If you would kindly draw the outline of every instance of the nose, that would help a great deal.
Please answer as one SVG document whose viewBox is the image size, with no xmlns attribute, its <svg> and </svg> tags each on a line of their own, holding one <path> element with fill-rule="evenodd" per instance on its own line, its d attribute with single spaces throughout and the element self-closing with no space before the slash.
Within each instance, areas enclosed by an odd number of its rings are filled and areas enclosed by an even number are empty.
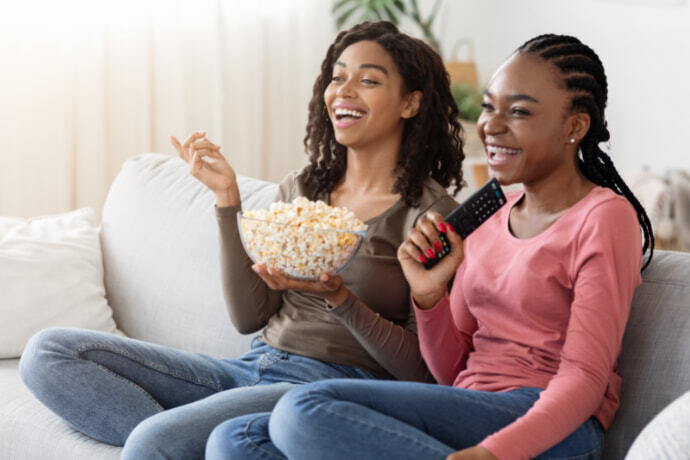
<svg viewBox="0 0 690 460">
<path fill-rule="evenodd" d="M 506 131 L 506 125 L 504 122 L 503 117 L 499 114 L 494 113 L 490 112 L 483 112 L 480 117 L 478 124 L 479 129 L 483 134 L 488 136 L 501 134 Z"/>
<path fill-rule="evenodd" d="M 355 91 L 354 93 L 353 80 L 348 78 L 344 81 L 338 86 L 336 91 L 336 95 L 340 97 L 354 97 Z"/>
</svg>

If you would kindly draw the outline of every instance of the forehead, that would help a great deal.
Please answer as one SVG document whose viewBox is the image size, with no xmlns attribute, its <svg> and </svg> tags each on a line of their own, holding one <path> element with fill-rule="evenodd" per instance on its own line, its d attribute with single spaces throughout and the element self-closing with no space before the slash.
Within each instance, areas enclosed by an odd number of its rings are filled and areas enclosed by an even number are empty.
<svg viewBox="0 0 690 460">
<path fill-rule="evenodd" d="M 541 101 L 553 97 L 568 98 L 569 96 L 563 80 L 555 66 L 538 56 L 515 53 L 502 66 L 498 68 L 487 85 L 487 90 L 495 96 L 505 96 L 513 94 L 527 94 Z"/>
<path fill-rule="evenodd" d="M 381 45 L 373 41 L 366 40 L 353 43 L 344 49 L 336 61 L 344 64 L 348 67 L 355 66 L 359 66 L 363 64 L 375 64 L 384 67 L 390 71 L 396 68 L 391 56 Z"/>
</svg>

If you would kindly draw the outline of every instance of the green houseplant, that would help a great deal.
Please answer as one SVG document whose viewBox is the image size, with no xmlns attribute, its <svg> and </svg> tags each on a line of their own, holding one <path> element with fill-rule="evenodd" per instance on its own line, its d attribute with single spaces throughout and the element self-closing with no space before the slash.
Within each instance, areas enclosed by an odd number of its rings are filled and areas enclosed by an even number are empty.
<svg viewBox="0 0 690 460">
<path fill-rule="evenodd" d="M 431 29 L 443 0 L 435 0 L 431 11 L 425 19 L 419 8 L 417 0 L 335 0 L 332 9 L 335 16 L 336 27 L 340 29 L 347 25 L 365 21 L 387 20 L 398 26 L 402 17 L 406 17 L 419 27 L 425 39 L 441 54 L 440 43 Z"/>
<path fill-rule="evenodd" d="M 474 86 L 464 83 L 453 83 L 451 86 L 451 90 L 459 110 L 459 119 L 466 120 L 472 122 L 476 122 L 482 110 L 482 92 Z"/>
</svg>

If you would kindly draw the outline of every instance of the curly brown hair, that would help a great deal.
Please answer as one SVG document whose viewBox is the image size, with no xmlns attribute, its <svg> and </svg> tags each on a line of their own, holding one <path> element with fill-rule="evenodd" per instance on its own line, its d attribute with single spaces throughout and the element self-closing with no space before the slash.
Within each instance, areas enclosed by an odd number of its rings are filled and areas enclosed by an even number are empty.
<svg viewBox="0 0 690 460">
<path fill-rule="evenodd" d="M 336 141 L 334 130 L 324 100 L 324 93 L 331 81 L 334 65 L 337 59 L 348 46 L 361 41 L 368 40 L 376 42 L 390 54 L 402 78 L 405 92 L 421 91 L 422 98 L 417 115 L 405 121 L 400 155 L 396 169 L 397 177 L 392 191 L 400 193 L 407 206 L 416 206 L 422 193 L 425 180 L 430 177 L 446 188 L 455 184 L 455 193 L 464 185 L 462 171 L 463 151 L 462 128 L 458 120 L 459 111 L 450 90 L 449 78 L 440 56 L 426 43 L 400 32 L 394 24 L 386 21 L 376 22 L 364 22 L 338 34 L 321 65 L 321 72 L 314 85 L 304 143 L 310 163 L 306 168 L 306 182 L 312 186 L 315 196 L 322 192 L 331 192 L 344 174 L 347 164 L 347 148 Z"/>
</svg>

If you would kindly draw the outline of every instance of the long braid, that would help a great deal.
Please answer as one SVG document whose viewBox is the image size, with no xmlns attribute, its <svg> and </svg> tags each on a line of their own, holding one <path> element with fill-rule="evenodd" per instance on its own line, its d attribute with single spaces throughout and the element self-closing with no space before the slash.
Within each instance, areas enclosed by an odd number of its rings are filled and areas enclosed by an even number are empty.
<svg viewBox="0 0 690 460">
<path fill-rule="evenodd" d="M 607 80 L 601 60 L 594 51 L 575 37 L 563 35 L 545 34 L 531 39 L 518 48 L 518 53 L 537 55 L 556 66 L 560 71 L 568 91 L 573 92 L 572 109 L 588 113 L 590 117 L 590 129 L 580 143 L 581 157 L 577 159 L 580 169 L 585 176 L 597 185 L 609 188 L 616 193 L 625 197 L 634 206 L 643 236 L 643 255 L 649 248 L 649 254 L 642 270 L 646 268 L 650 262 L 654 251 L 654 237 L 651 222 L 645 210 L 621 177 L 609 156 L 599 148 L 599 143 L 608 141 L 610 137 L 604 113 L 607 102 L 608 87 Z"/>
</svg>

